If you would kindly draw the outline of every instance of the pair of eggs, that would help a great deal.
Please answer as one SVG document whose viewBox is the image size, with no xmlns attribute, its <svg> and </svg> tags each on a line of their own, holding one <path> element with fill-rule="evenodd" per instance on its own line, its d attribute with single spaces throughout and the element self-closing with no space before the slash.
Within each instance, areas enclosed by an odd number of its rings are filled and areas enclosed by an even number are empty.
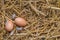
<svg viewBox="0 0 60 40">
<path fill-rule="evenodd" d="M 20 17 L 16 17 L 18 18 L 15 18 L 14 23 L 19 26 L 24 27 L 27 23 L 28 22 L 24 19 Z M 8 20 L 7 21 L 5 25 L 5 29 L 8 31 L 12 31 L 14 27 L 14 25 L 12 21 Z"/>
</svg>

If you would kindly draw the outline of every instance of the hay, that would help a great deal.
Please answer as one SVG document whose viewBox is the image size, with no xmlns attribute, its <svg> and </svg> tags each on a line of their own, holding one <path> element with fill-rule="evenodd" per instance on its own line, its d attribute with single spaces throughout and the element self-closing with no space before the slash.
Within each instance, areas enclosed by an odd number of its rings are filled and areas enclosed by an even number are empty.
<svg viewBox="0 0 60 40">
<path fill-rule="evenodd" d="M 60 40 L 60 0 L 0 0 L 0 28 L 1 26 L 0 33 L 0 40 Z M 23 17 L 26 21 L 27 19 L 28 24 L 24 27 L 22 31 L 18 32 L 16 29 L 16 28 L 18 26 L 14 25 L 15 28 L 12 30 L 14 31 L 8 32 L 4 29 L 5 25 L 5 21 L 8 20 L 10 20 L 14 22 L 13 18 L 12 20 L 12 15 L 15 14 L 17 18 L 18 17 Z"/>
</svg>

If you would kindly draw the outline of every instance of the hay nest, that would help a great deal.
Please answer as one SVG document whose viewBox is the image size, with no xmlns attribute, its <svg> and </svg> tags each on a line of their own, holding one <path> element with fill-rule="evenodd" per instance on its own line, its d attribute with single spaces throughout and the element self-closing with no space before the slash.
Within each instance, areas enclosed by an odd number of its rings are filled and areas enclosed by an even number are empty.
<svg viewBox="0 0 60 40">
<path fill-rule="evenodd" d="M 1 27 L 0 32 L 0 40 L 60 40 L 60 0 L 0 0 L 0 29 Z M 24 26 L 24 29 L 20 32 L 19 33 L 16 29 L 16 25 L 14 25 L 15 27 L 12 32 L 8 32 L 4 29 L 5 25 L 6 18 L 7 19 L 11 19 L 9 20 L 15 21 L 12 19 L 12 15 L 14 14 L 19 17 L 22 17 L 27 20 L 28 24 L 27 24 L 25 28 Z"/>
</svg>

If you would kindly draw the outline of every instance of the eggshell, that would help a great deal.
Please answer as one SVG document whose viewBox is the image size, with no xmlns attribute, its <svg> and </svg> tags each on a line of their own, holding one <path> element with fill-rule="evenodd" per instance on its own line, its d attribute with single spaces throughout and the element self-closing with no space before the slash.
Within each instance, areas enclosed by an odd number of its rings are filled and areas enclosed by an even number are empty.
<svg viewBox="0 0 60 40">
<path fill-rule="evenodd" d="M 17 17 L 15 20 L 15 24 L 19 26 L 25 26 L 27 23 L 28 22 L 24 19 L 20 17 Z"/>
<path fill-rule="evenodd" d="M 5 25 L 5 29 L 8 31 L 12 31 L 13 29 L 13 22 L 9 20 L 8 19 Z"/>
</svg>

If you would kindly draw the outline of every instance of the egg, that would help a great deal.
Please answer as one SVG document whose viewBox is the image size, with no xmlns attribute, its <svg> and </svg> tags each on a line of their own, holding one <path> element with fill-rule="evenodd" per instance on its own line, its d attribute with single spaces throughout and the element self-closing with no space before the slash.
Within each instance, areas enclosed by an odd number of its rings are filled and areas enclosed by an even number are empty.
<svg viewBox="0 0 60 40">
<path fill-rule="evenodd" d="M 8 31 L 12 31 L 13 29 L 13 22 L 9 20 L 7 20 L 7 22 L 5 24 L 5 29 Z"/>
<path fill-rule="evenodd" d="M 24 27 L 27 23 L 28 22 L 24 19 L 20 17 L 16 17 L 18 18 L 15 18 L 15 23 L 16 25 Z"/>
</svg>

